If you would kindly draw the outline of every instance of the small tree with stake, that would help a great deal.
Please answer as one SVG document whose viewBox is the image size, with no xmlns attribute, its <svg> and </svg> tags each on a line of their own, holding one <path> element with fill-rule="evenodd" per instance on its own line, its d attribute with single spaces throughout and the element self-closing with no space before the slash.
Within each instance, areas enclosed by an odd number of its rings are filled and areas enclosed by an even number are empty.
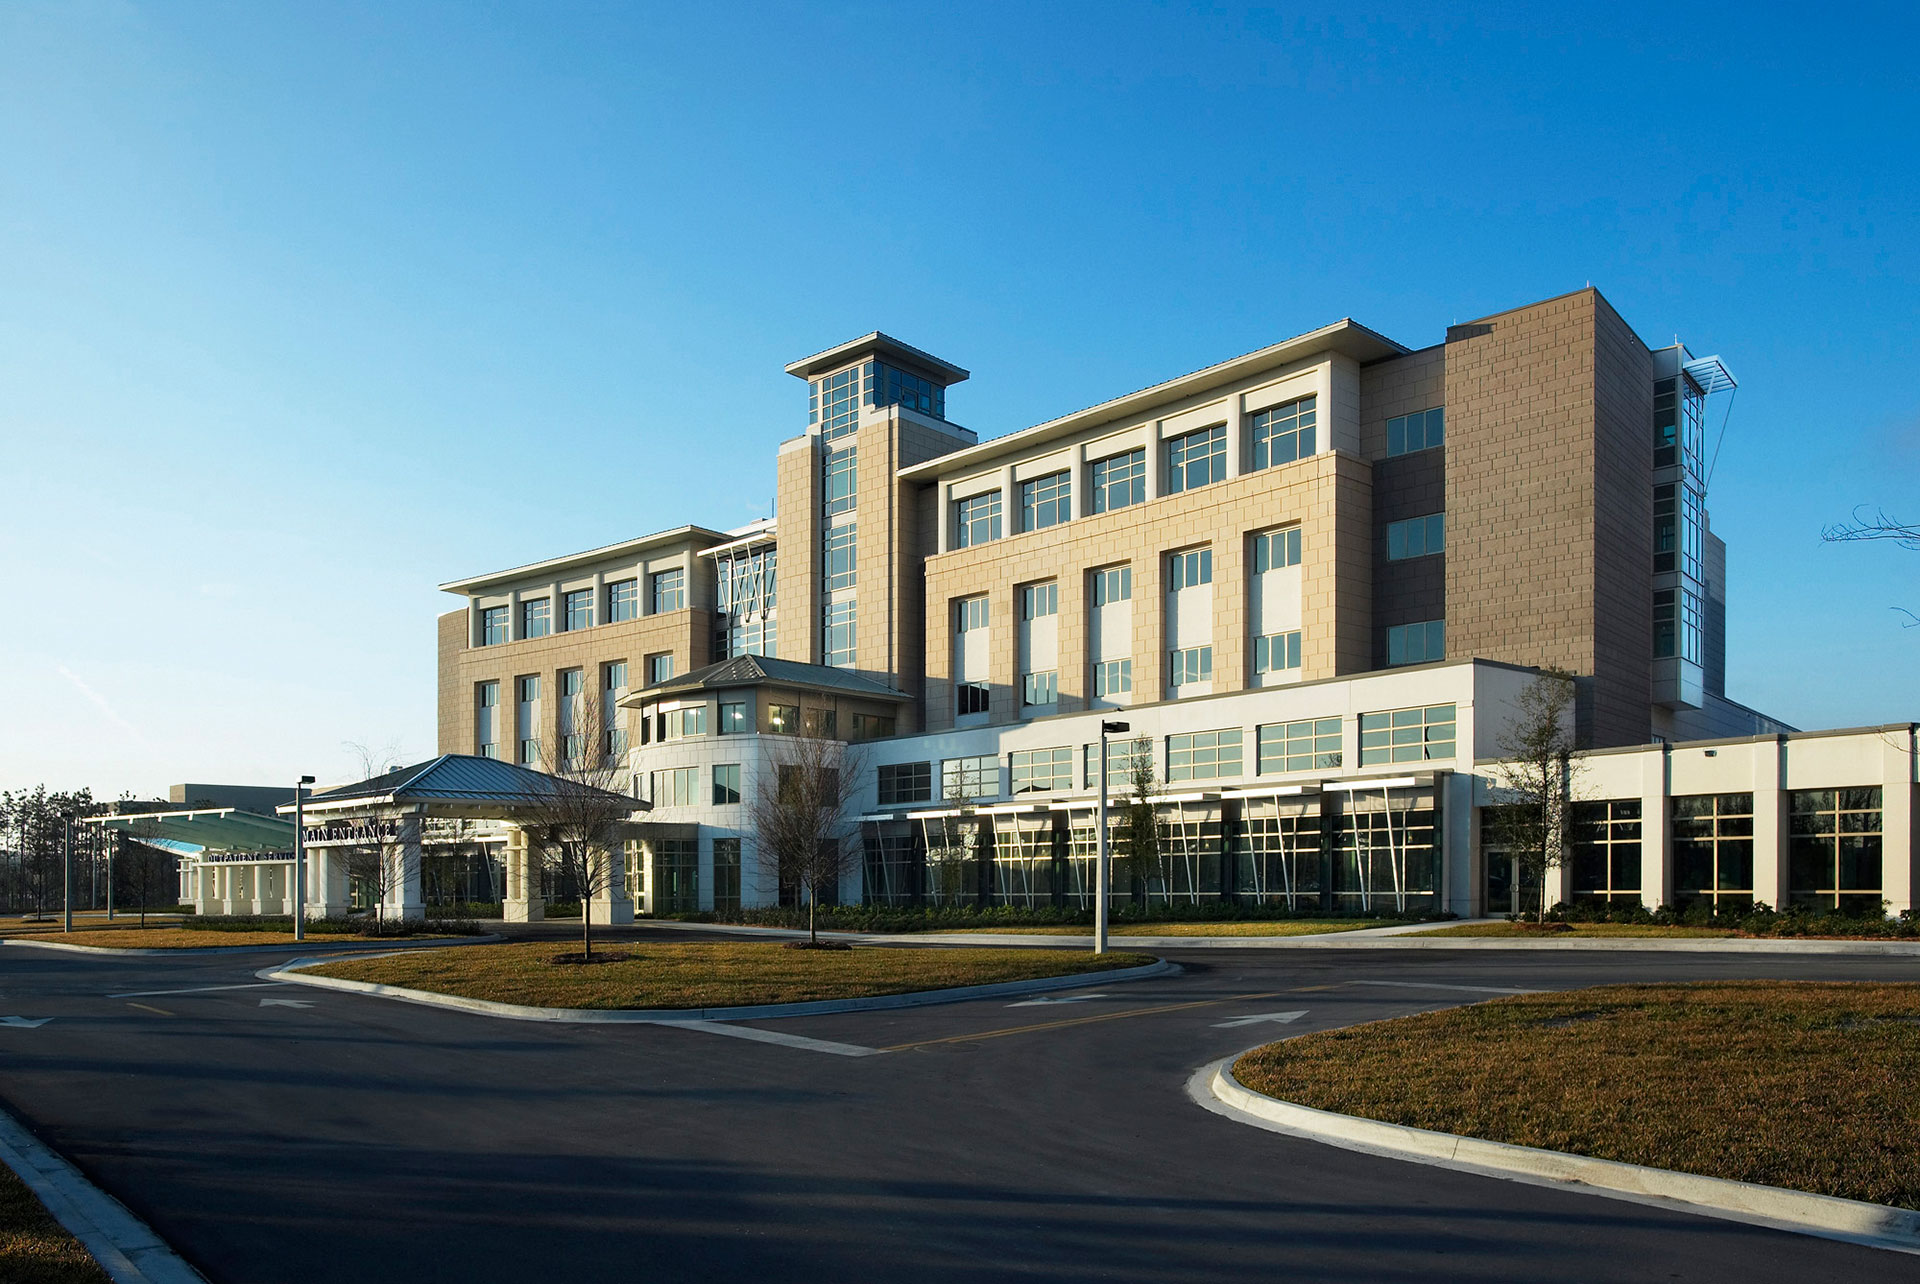
<svg viewBox="0 0 1920 1284">
<path fill-rule="evenodd" d="M 1162 876 L 1166 836 L 1154 802 L 1160 786 L 1154 763 L 1152 738 L 1142 735 L 1131 741 L 1127 763 L 1126 800 L 1121 811 L 1120 853 L 1127 866 L 1133 886 L 1135 904 L 1144 904 L 1151 881 Z"/>
<path fill-rule="evenodd" d="M 758 862 L 782 884 L 797 888 L 806 901 L 810 947 L 817 947 L 817 907 L 823 889 L 835 885 L 859 858 L 858 847 L 843 835 L 845 819 L 855 795 L 862 756 L 841 742 L 808 737 L 796 739 L 774 751 L 753 795 L 751 810 Z"/>
<path fill-rule="evenodd" d="M 1572 728 L 1575 688 L 1571 674 L 1548 668 L 1526 686 L 1516 700 L 1516 715 L 1497 741 L 1503 760 L 1489 772 L 1500 800 L 1494 811 L 1496 836 L 1513 856 L 1524 882 L 1529 881 L 1539 890 L 1538 920 L 1544 924 L 1548 907 L 1547 884 L 1549 874 L 1565 865 L 1571 853 L 1571 816 L 1575 777 L 1579 767 Z"/>
</svg>

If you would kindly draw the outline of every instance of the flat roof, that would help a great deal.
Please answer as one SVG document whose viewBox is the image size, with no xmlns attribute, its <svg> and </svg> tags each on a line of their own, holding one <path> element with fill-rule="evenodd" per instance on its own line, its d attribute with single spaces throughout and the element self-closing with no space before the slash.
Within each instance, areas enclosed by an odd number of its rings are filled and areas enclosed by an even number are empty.
<svg viewBox="0 0 1920 1284">
<path fill-rule="evenodd" d="M 1408 348 L 1346 317 L 1335 323 L 1053 420 L 897 471 L 902 479 L 928 480 L 953 469 L 1053 440 L 1082 428 L 1096 426 L 1159 403 L 1180 398 L 1210 386 L 1321 351 L 1336 351 L 1364 363 L 1409 353 Z"/>
<path fill-rule="evenodd" d="M 476 575 L 440 583 L 439 590 L 453 593 L 469 593 L 474 589 L 540 572 L 555 572 L 619 555 L 638 552 L 650 547 L 692 539 L 703 545 L 726 542 L 730 534 L 695 525 L 686 525 L 601 547 L 564 555 L 504 570 Z"/>
<path fill-rule="evenodd" d="M 858 357 L 869 353 L 921 368 L 940 377 L 947 386 L 970 378 L 969 371 L 877 330 L 788 364 L 784 368 L 788 374 L 805 379 L 837 370 Z"/>
</svg>

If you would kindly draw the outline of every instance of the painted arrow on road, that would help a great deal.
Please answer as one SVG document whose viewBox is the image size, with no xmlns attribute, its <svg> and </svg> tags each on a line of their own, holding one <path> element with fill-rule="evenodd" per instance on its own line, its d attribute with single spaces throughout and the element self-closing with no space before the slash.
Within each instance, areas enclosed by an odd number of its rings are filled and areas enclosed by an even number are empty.
<svg viewBox="0 0 1920 1284">
<path fill-rule="evenodd" d="M 47 1024 L 52 1018 L 31 1019 L 18 1016 L 0 1017 L 0 1026 L 5 1026 L 19 1028 L 36 1028 Z"/>
<path fill-rule="evenodd" d="M 1290 1023 L 1306 1015 L 1306 1010 L 1251 1015 L 1215 1024 L 1214 1028 L 1234 1028 L 1259 1023 Z"/>
<path fill-rule="evenodd" d="M 284 999 L 264 998 L 259 1001 L 259 1007 L 278 1006 L 300 1009 L 312 1008 L 314 1004 L 309 1002 L 293 999 Z"/>
<path fill-rule="evenodd" d="M 1055 997 L 1041 997 L 1008 1004 L 1007 1007 L 1018 1007 L 1048 1005 L 1077 1002 L 1107 997 L 1104 993 L 1092 993 L 1070 995 Z"/>
</svg>

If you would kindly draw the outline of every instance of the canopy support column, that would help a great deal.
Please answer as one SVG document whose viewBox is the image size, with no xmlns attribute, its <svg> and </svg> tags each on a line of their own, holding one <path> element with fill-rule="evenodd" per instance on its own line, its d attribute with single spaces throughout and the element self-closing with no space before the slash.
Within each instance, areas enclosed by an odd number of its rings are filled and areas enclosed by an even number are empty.
<svg viewBox="0 0 1920 1284">
<path fill-rule="evenodd" d="M 422 888 L 422 822 L 418 814 L 402 820 L 398 840 L 382 852 L 383 858 L 395 861 L 396 866 L 387 882 L 389 887 L 388 901 L 381 911 L 384 920 L 417 920 L 426 918 Z"/>
<path fill-rule="evenodd" d="M 591 915 L 590 922 L 596 925 L 617 925 L 632 924 L 635 916 L 634 905 L 626 887 L 626 861 L 624 840 L 611 844 L 611 850 L 598 853 L 595 859 L 607 862 L 605 877 L 597 880 L 604 885 L 602 891 L 591 899 L 584 911 Z"/>
<path fill-rule="evenodd" d="M 540 894 L 540 884 L 525 830 L 520 825 L 508 825 L 505 860 L 505 899 L 503 905 L 503 919 L 508 922 L 532 922 L 544 920 L 544 899 Z"/>
</svg>

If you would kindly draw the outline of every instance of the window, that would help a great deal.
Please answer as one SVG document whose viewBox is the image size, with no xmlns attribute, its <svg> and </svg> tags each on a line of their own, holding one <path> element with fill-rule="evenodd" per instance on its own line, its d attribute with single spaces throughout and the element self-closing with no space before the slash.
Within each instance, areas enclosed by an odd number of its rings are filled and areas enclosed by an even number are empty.
<svg viewBox="0 0 1920 1284">
<path fill-rule="evenodd" d="M 1070 745 L 1053 748 L 1012 752 L 1008 755 L 1010 790 L 1013 795 L 1035 792 L 1072 788 L 1072 758 Z"/>
<path fill-rule="evenodd" d="M 1211 682 L 1211 645 L 1206 645 L 1174 650 L 1170 654 L 1170 684 L 1175 688 L 1185 685 Z"/>
<path fill-rule="evenodd" d="M 811 738 L 822 739 L 830 739 L 837 738 L 837 711 L 831 709 L 805 708 L 802 718 L 803 734 Z"/>
<path fill-rule="evenodd" d="M 651 789 L 652 801 L 655 807 L 699 806 L 698 790 L 698 769 L 694 767 L 685 767 L 651 771 Z"/>
<path fill-rule="evenodd" d="M 1389 627 L 1387 631 L 1387 663 L 1391 666 L 1423 663 L 1444 660 L 1446 656 L 1444 619 Z"/>
<path fill-rule="evenodd" d="M 719 704 L 718 734 L 723 735 L 747 733 L 750 729 L 748 718 L 748 704 L 744 702 L 723 702 Z"/>
<path fill-rule="evenodd" d="M 639 618 L 639 581 L 633 577 L 609 583 L 606 587 L 607 597 L 607 618 L 609 622 L 624 622 Z"/>
<path fill-rule="evenodd" d="M 707 729 L 706 708 L 703 704 L 669 711 L 664 715 L 663 738 L 669 740 L 693 736 L 705 736 Z"/>
<path fill-rule="evenodd" d="M 1257 769 L 1260 774 L 1316 770 L 1337 770 L 1342 766 L 1343 756 L 1341 718 L 1333 717 L 1268 725 L 1256 729 Z"/>
<path fill-rule="evenodd" d="M 1131 600 L 1131 571 L 1130 564 L 1102 569 L 1092 573 L 1092 605 L 1097 608 L 1116 602 Z"/>
<path fill-rule="evenodd" d="M 655 614 L 684 609 L 686 605 L 684 571 L 678 568 L 653 574 L 652 579 L 652 610 Z"/>
<path fill-rule="evenodd" d="M 566 591 L 563 598 L 564 606 L 563 628 L 567 631 L 573 631 L 589 628 L 593 625 L 593 593 L 591 589 Z"/>
<path fill-rule="evenodd" d="M 648 655 L 645 659 L 645 667 L 648 684 L 652 685 L 667 681 L 674 676 L 674 656 L 670 653 Z"/>
<path fill-rule="evenodd" d="M 1167 443 L 1167 494 L 1175 494 L 1225 479 L 1226 425 L 1217 425 L 1170 439 Z"/>
<path fill-rule="evenodd" d="M 1753 796 L 1750 792 L 1715 795 L 1676 796 L 1671 799 L 1674 900 L 1680 905 L 1703 899 L 1717 906 L 1749 906 L 1754 892 L 1753 830 Z"/>
<path fill-rule="evenodd" d="M 522 613 L 522 637 L 530 639 L 548 636 L 551 632 L 552 621 L 551 602 L 550 598 L 542 598 L 526 600 L 521 603 Z"/>
<path fill-rule="evenodd" d="M 1199 548 L 1169 555 L 1169 590 L 1177 590 L 1212 583 L 1211 548 Z"/>
<path fill-rule="evenodd" d="M 742 766 L 737 764 L 714 764 L 712 768 L 712 804 L 716 806 L 737 804 L 741 802 Z"/>
<path fill-rule="evenodd" d="M 1058 614 L 1058 587 L 1055 581 L 1025 586 L 1022 590 L 1022 613 L 1024 619 L 1031 620 Z"/>
<path fill-rule="evenodd" d="M 1258 674 L 1301 668 L 1301 631 L 1295 630 L 1256 637 L 1254 641 L 1254 672 Z"/>
<path fill-rule="evenodd" d="M 1153 757 L 1150 740 L 1121 738 L 1107 740 L 1107 763 L 1109 792 L 1128 790 L 1131 786 L 1136 764 L 1151 766 Z M 1085 788 L 1097 788 L 1099 784 L 1098 742 L 1083 746 L 1082 756 Z"/>
<path fill-rule="evenodd" d="M 499 712 L 500 690 L 498 681 L 490 681 L 476 684 L 476 741 L 477 755 L 484 758 L 496 759 L 500 756 L 499 747 Z"/>
<path fill-rule="evenodd" d="M 1705 520 L 1703 495 L 1691 485 L 1682 485 L 1680 489 L 1682 503 L 1681 508 L 1680 537 L 1681 570 L 1697 582 L 1704 582 L 1703 545 Z"/>
<path fill-rule="evenodd" d="M 989 712 L 990 692 L 988 685 L 983 683 L 964 682 L 956 685 L 956 716 L 966 716 L 974 714 L 983 714 Z"/>
<path fill-rule="evenodd" d="M 843 525 L 830 527 L 826 533 L 824 548 L 824 588 L 829 591 L 855 587 L 857 567 L 856 526 L 850 522 Z"/>
<path fill-rule="evenodd" d="M 1446 760 L 1455 757 L 1455 705 L 1447 704 L 1360 715 L 1360 765 Z"/>
<path fill-rule="evenodd" d="M 1253 542 L 1254 573 L 1258 574 L 1299 565 L 1302 557 L 1302 536 L 1300 527 L 1295 526 L 1256 535 Z"/>
<path fill-rule="evenodd" d="M 930 380 L 884 364 L 869 362 L 867 379 L 869 383 L 869 403 L 882 406 L 898 404 L 935 417 L 944 418 L 944 389 Z"/>
<path fill-rule="evenodd" d="M 1879 787 L 1791 791 L 1789 798 L 1789 905 L 1836 909 L 1864 914 L 1879 914 L 1883 907 L 1883 849 L 1882 794 Z"/>
<path fill-rule="evenodd" d="M 564 766 L 577 769 L 584 764 L 588 747 L 580 730 L 583 698 L 585 691 L 584 670 L 570 669 L 559 672 L 559 691 L 560 695 L 559 720 L 561 761 Z"/>
<path fill-rule="evenodd" d="M 1641 902 L 1641 800 L 1635 799 L 1573 803 L 1571 816 L 1573 837 L 1569 874 L 1572 899 L 1634 905 Z"/>
<path fill-rule="evenodd" d="M 1420 412 L 1392 418 L 1387 421 L 1387 455 L 1391 457 L 1441 446 L 1444 441 L 1444 408 L 1437 407 Z"/>
<path fill-rule="evenodd" d="M 1038 530 L 1067 521 L 1071 518 L 1070 474 L 1067 470 L 1021 483 L 1022 530 Z"/>
<path fill-rule="evenodd" d="M 829 516 L 855 509 L 857 499 L 857 447 L 850 446 L 842 450 L 827 452 L 824 461 L 824 513 Z"/>
<path fill-rule="evenodd" d="M 1683 450 L 1689 473 L 1697 475 L 1703 466 L 1704 430 L 1704 394 L 1694 380 L 1684 375 L 1655 382 L 1653 426 L 1655 468 L 1680 464 Z"/>
<path fill-rule="evenodd" d="M 767 732 L 771 734 L 797 734 L 799 729 L 800 711 L 798 705 L 770 704 L 767 707 Z"/>
<path fill-rule="evenodd" d="M 999 767 L 997 758 L 991 755 L 948 759 L 943 761 L 941 775 L 942 797 L 949 799 L 960 797 L 971 799 L 999 796 Z"/>
<path fill-rule="evenodd" d="M 828 377 L 810 382 L 809 424 L 818 424 L 823 440 L 830 441 L 857 430 L 862 388 L 862 367 L 856 366 Z M 866 384 L 870 388 L 872 363 L 867 363 Z"/>
<path fill-rule="evenodd" d="M 1041 671 L 1025 674 L 1022 678 L 1022 703 L 1026 706 L 1054 706 L 1057 701 L 1057 671 Z"/>
<path fill-rule="evenodd" d="M 894 736 L 897 723 L 894 716 L 861 713 L 855 712 L 852 716 L 852 740 L 863 741 Z"/>
<path fill-rule="evenodd" d="M 1141 503 L 1145 498 L 1145 449 L 1136 449 L 1097 461 L 1091 465 L 1092 512 L 1098 514 Z"/>
<path fill-rule="evenodd" d="M 958 501 L 955 505 L 956 521 L 955 548 L 965 548 L 1001 538 L 1001 494 L 998 490 Z"/>
<path fill-rule="evenodd" d="M 1093 667 L 1093 682 L 1094 696 L 1102 698 L 1131 693 L 1131 659 L 1121 659 L 1096 662 Z"/>
<path fill-rule="evenodd" d="M 1445 552 L 1445 516 L 1443 512 L 1389 523 L 1386 528 L 1388 561 L 1404 560 Z"/>
<path fill-rule="evenodd" d="M 509 641 L 509 608 L 505 606 L 483 608 L 481 615 L 481 623 L 482 645 L 487 646 L 502 644 Z"/>
<path fill-rule="evenodd" d="M 1167 743 L 1167 778 L 1168 782 L 1236 777 L 1242 774 L 1242 731 L 1238 728 L 1168 736 Z"/>
<path fill-rule="evenodd" d="M 830 666 L 851 666 L 855 660 L 856 633 L 855 618 L 855 601 L 828 602 L 823 609 L 823 662 Z"/>
<path fill-rule="evenodd" d="M 932 778 L 930 761 L 883 765 L 878 768 L 877 800 L 879 805 L 888 806 L 929 801 L 931 797 Z"/>
<path fill-rule="evenodd" d="M 1653 654 L 1655 658 L 1679 658 L 1700 664 L 1704 647 L 1703 607 L 1699 595 L 1689 590 L 1666 589 L 1654 592 L 1653 621 Z"/>
<path fill-rule="evenodd" d="M 1678 485 L 1670 483 L 1654 487 L 1654 523 L 1655 527 L 1654 572 L 1671 572 L 1677 569 L 1678 539 Z"/>
<path fill-rule="evenodd" d="M 538 767 L 541 760 L 541 743 L 539 738 L 541 683 L 540 675 L 525 675 L 516 679 L 516 694 L 517 698 L 516 725 L 519 754 L 518 763 Z"/>
<path fill-rule="evenodd" d="M 628 747 L 626 730 L 622 724 L 622 716 L 617 704 L 618 698 L 626 693 L 628 682 L 628 667 L 626 661 L 614 661 L 603 666 L 603 722 L 606 754 L 612 759 L 618 760 L 626 754 Z"/>
<path fill-rule="evenodd" d="M 717 837 L 712 840 L 713 862 L 713 906 L 715 911 L 738 911 L 741 901 L 742 839 Z"/>
<path fill-rule="evenodd" d="M 961 632 L 987 628 L 989 611 L 988 604 L 989 600 L 985 595 L 959 600 L 956 604 L 956 627 Z"/>
<path fill-rule="evenodd" d="M 1253 454 L 1252 468 L 1256 470 L 1295 461 L 1315 454 L 1317 397 L 1309 396 L 1293 402 L 1261 411 L 1251 416 Z"/>
</svg>

